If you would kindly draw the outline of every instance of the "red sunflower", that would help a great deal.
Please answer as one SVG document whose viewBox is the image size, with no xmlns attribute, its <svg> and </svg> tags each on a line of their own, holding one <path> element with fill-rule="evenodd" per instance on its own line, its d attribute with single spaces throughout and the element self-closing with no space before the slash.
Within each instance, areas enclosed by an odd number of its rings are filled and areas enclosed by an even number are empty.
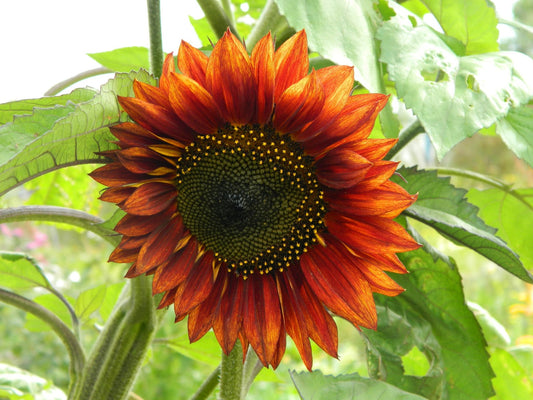
<svg viewBox="0 0 533 400">
<path fill-rule="evenodd" d="M 261 39 L 249 56 L 242 43 L 228 31 L 214 47 L 209 57 L 183 41 L 177 57 L 180 73 L 175 72 L 172 54 L 166 58 L 159 88 L 135 81 L 135 98 L 118 98 L 121 105 L 134 122 L 126 122 L 111 128 L 119 149 L 104 153 L 112 162 L 92 172 L 91 177 L 108 187 L 100 198 L 118 205 L 126 214 L 114 229 L 124 237 L 110 257 L 110 261 L 132 264 L 126 276 L 153 275 L 153 294 L 165 293 L 159 307 L 174 306 L 177 322 L 188 316 L 189 340 L 196 341 L 212 328 L 224 352 L 228 355 L 239 338 L 245 351 L 250 344 L 264 365 L 277 367 L 285 351 L 287 334 L 293 339 L 308 370 L 312 366 L 310 338 L 332 357 L 337 357 L 337 328 L 331 312 L 358 326 L 376 329 L 377 317 L 372 292 L 393 296 L 403 291 L 384 271 L 407 272 L 395 254 L 420 247 L 394 219 L 416 199 L 390 180 L 398 163 L 382 160 L 396 140 L 368 138 L 378 113 L 385 105 L 388 97 L 380 94 L 350 95 L 354 81 L 352 67 L 333 66 L 310 72 L 305 31 L 298 32 L 275 51 L 270 34 Z"/>
</svg>

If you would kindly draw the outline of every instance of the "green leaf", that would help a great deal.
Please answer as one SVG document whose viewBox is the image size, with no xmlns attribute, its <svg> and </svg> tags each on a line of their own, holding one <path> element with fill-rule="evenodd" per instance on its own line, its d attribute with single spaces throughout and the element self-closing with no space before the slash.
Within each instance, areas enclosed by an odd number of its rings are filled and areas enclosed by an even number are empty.
<svg viewBox="0 0 533 400">
<path fill-rule="evenodd" d="M 216 36 L 213 31 L 209 23 L 205 17 L 197 19 L 192 18 L 194 17 L 189 16 L 189 20 L 201 42 L 204 47 L 210 46 L 210 39 L 213 40 Z"/>
<path fill-rule="evenodd" d="M 409 393 L 385 382 L 362 377 L 357 374 L 343 375 L 338 376 L 324 375 L 319 371 L 297 373 L 291 370 L 290 375 L 300 395 L 303 400 L 323 400 L 340 399 L 344 400 L 367 399 L 386 399 L 409 400 L 422 400 L 425 398 L 415 394 Z"/>
<path fill-rule="evenodd" d="M 337 64 L 355 66 L 355 78 L 370 91 L 380 91 L 382 86 L 377 57 L 378 50 L 374 36 L 379 19 L 372 0 L 349 1 L 341 0 L 310 0 L 297 2 L 290 0 L 276 0 L 280 11 L 287 19 L 290 25 L 297 30 L 305 28 L 308 37 L 309 47 L 323 56 Z"/>
<path fill-rule="evenodd" d="M 92 100 L 75 106 L 74 110 L 65 117 L 56 121 L 52 128 L 42 133 L 30 142 L 18 148 L 16 153 L 7 161 L 0 164 L 0 195 L 39 175 L 70 165 L 101 162 L 102 158 L 94 153 L 115 147 L 110 141 L 115 140 L 109 131 L 109 127 L 127 119 L 127 115 L 121 112 L 117 100 L 117 95 L 126 96 L 133 96 L 132 84 L 134 79 L 153 84 L 155 80 L 144 70 L 137 73 L 118 74 L 101 88 L 100 92 Z"/>
<path fill-rule="evenodd" d="M 496 374 L 496 377 L 493 382 L 497 395 L 497 400 L 530 400 L 533 396 L 533 382 L 523 368 L 510 353 L 502 349 L 493 349 L 491 353 L 490 363 Z"/>
<path fill-rule="evenodd" d="M 436 18 L 446 34 L 460 40 L 466 47 L 466 54 L 475 54 L 498 51 L 498 38 L 499 32 L 497 28 L 497 20 L 494 8 L 490 7 L 486 0 L 424 0 L 424 4 Z"/>
<path fill-rule="evenodd" d="M 45 294 L 36 297 L 32 300 L 51 311 L 69 327 L 72 327 L 72 320 L 71 315 L 65 304 L 54 294 Z M 25 328 L 33 332 L 41 332 L 50 331 L 51 329 L 50 325 L 40 319 L 27 312 L 26 317 Z M 68 296 L 64 296 L 70 304 L 74 304 L 74 299 Z"/>
<path fill-rule="evenodd" d="M 388 382 L 410 392 L 417 393 L 429 398 L 446 398 L 452 400 L 485 400 L 493 394 L 491 383 L 493 373 L 488 362 L 488 354 L 485 348 L 486 344 L 479 324 L 465 302 L 461 279 L 457 269 L 440 260 L 434 261 L 431 255 L 421 249 L 398 255 L 410 273 L 405 275 L 394 274 L 394 279 L 407 290 L 397 297 L 375 296 L 378 307 L 378 329 L 374 331 L 365 329 L 364 333 L 370 342 L 370 360 L 375 366 L 374 373 Z M 430 368 L 424 377 L 404 375 L 401 360 L 416 345 L 428 359 Z"/>
<path fill-rule="evenodd" d="M 496 122 L 496 131 L 501 137 L 509 149 L 511 149 L 517 156 L 525 161 L 533 168 L 533 109 L 527 106 L 512 108 L 506 116 Z"/>
<path fill-rule="evenodd" d="M 93 98 L 96 93 L 94 90 L 87 88 L 77 88 L 71 92 L 63 95 L 23 100 L 0 104 L 0 125 L 10 122 L 12 122 L 14 116 L 19 115 L 32 114 L 35 107 L 36 108 L 48 108 L 60 105 L 65 105 L 70 102 L 76 104 L 87 101 Z"/>
<path fill-rule="evenodd" d="M 533 220 L 533 189 L 523 189 L 513 190 L 514 196 L 504 191 L 495 188 L 484 190 L 471 189 L 467 195 L 468 200 L 480 208 L 480 216 L 488 223 L 498 229 L 498 235 L 507 242 L 510 247 L 519 254 L 524 265 L 533 266 L 533 246 L 531 246 L 531 235 L 533 231 L 531 224 Z"/>
<path fill-rule="evenodd" d="M 418 171 L 413 168 L 398 171 L 407 181 L 395 180 L 410 193 L 418 193 L 418 201 L 403 213 L 405 215 L 422 222 L 433 228 L 444 236 L 455 243 L 469 248 L 484 256 L 512 274 L 529 283 L 533 283 L 533 276 L 524 267 L 517 254 L 507 246 L 505 242 L 494 235 L 495 229 L 486 225 L 477 215 L 478 208 L 470 204 L 463 197 L 466 191 L 449 186 L 449 178 L 437 178 L 435 171 Z"/>
<path fill-rule="evenodd" d="M 191 359 L 205 363 L 209 365 L 216 366 L 220 364 L 220 347 L 213 333 L 210 331 L 199 340 L 191 344 L 187 334 L 181 336 L 175 339 L 169 340 L 165 342 L 166 346 L 175 351 Z"/>
<path fill-rule="evenodd" d="M 523 54 L 515 52 L 500 52 L 458 57 L 438 35 L 415 16 L 404 14 L 397 15 L 384 23 L 378 31 L 378 37 L 381 41 L 381 61 L 387 63 L 389 78 L 395 82 L 398 96 L 403 99 L 407 107 L 412 109 L 421 122 L 432 141 L 438 157 L 442 158 L 454 145 L 483 128 L 489 127 L 508 113 L 511 108 L 527 103 L 533 94 L 533 77 L 530 73 L 533 68 L 533 60 Z"/>
<path fill-rule="evenodd" d="M 106 294 L 107 288 L 105 284 L 85 291 L 80 294 L 76 300 L 74 307 L 76 314 L 82 323 L 87 322 L 92 314 L 100 308 L 104 301 Z"/>
<path fill-rule="evenodd" d="M 44 379 L 27 371 L 18 368 L 7 364 L 0 363 L 0 399 L 5 400 L 66 400 L 67 396 L 59 389 Z"/>
<path fill-rule="evenodd" d="M 483 334 L 487 342 L 490 347 L 508 347 L 511 343 L 511 339 L 504 326 L 497 321 L 489 312 L 476 303 L 468 302 L 468 305 L 476 317 L 482 328 Z"/>
<path fill-rule="evenodd" d="M 51 285 L 39 265 L 30 257 L 24 254 L 18 253 L 0 252 L 0 285 L 12 289 L 29 289 L 37 287 L 41 287 L 49 289 Z"/>
<path fill-rule="evenodd" d="M 103 321 L 107 321 L 114 307 L 118 300 L 120 294 L 124 288 L 125 282 L 108 285 L 106 288 L 105 296 L 98 311 L 103 320 Z"/>
<path fill-rule="evenodd" d="M 131 71 L 137 71 L 141 69 L 150 70 L 149 55 L 149 50 L 145 47 L 125 47 L 105 52 L 89 53 L 88 55 L 103 66 L 115 72 L 123 72 L 128 73 Z"/>
</svg>

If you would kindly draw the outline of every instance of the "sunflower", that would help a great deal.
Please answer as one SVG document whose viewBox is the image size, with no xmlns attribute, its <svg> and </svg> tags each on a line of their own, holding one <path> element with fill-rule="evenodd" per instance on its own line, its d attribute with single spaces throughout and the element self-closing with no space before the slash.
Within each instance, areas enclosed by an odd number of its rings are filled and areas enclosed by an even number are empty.
<svg viewBox="0 0 533 400">
<path fill-rule="evenodd" d="M 277 367 L 285 351 L 287 334 L 292 338 L 308 370 L 312 367 L 311 339 L 332 357 L 337 357 L 338 340 L 336 324 L 330 313 L 340 316 L 358 327 L 377 328 L 377 316 L 372 292 L 393 296 L 404 291 L 383 271 L 407 272 L 395 254 L 420 247 L 394 219 L 416 199 L 390 180 L 398 163 L 382 160 L 396 141 L 392 139 L 368 139 L 379 111 L 384 107 L 389 97 L 379 94 L 351 95 L 354 82 L 352 67 L 333 66 L 310 72 L 305 31 L 298 32 L 276 50 L 270 33 L 259 41 L 249 56 L 244 45 L 228 30 L 214 47 L 209 57 L 184 41 L 179 48 L 176 73 L 172 53 L 166 57 L 158 88 L 134 81 L 135 97 L 117 99 L 132 120 L 110 128 L 119 148 L 104 153 L 110 162 L 91 173 L 93 178 L 107 187 L 100 199 L 117 204 L 125 213 L 114 229 L 123 237 L 109 261 L 132 264 L 125 276 L 153 275 L 153 294 L 163 293 L 159 308 L 173 305 L 177 322 L 188 316 L 189 339 L 194 342 L 212 329 L 225 354 L 229 354 L 238 338 L 245 351 L 250 345 L 265 366 Z"/>
</svg>

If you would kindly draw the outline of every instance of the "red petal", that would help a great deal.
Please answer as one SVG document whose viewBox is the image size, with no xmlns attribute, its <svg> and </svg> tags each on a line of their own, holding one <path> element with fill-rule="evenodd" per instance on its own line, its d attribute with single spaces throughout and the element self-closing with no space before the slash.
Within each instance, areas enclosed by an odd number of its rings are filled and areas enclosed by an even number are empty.
<svg viewBox="0 0 533 400">
<path fill-rule="evenodd" d="M 196 264 L 196 265 L 182 284 L 175 300 L 175 311 L 176 315 L 183 315 L 188 313 L 194 308 L 204 301 L 212 290 L 214 284 L 213 257 L 207 254 Z"/>
<path fill-rule="evenodd" d="M 102 184 L 106 186 L 120 186 L 133 183 L 139 182 L 145 179 L 149 178 L 149 176 L 145 175 L 134 174 L 123 167 L 120 163 L 114 162 L 115 163 L 108 164 L 98 168 L 90 173 L 89 174 L 93 179 Z"/>
<path fill-rule="evenodd" d="M 144 147 L 131 147 L 117 152 L 118 159 L 119 159 L 123 166 L 133 173 L 142 174 L 146 173 L 149 174 L 162 167 L 166 167 L 168 169 L 169 165 L 165 160 L 156 153 Z"/>
<path fill-rule="evenodd" d="M 184 75 L 172 74 L 170 77 L 170 99 L 172 106 L 179 117 L 198 134 L 209 134 L 215 132 L 223 123 L 220 113 L 214 100 L 210 93 L 196 81 Z"/>
<path fill-rule="evenodd" d="M 276 104 L 276 108 L 273 123 L 275 128 L 279 131 L 285 133 L 291 133 L 300 129 L 305 125 L 314 120 L 317 114 L 321 111 L 325 101 L 325 97 L 323 89 L 317 80 L 315 70 L 312 73 L 288 88 L 281 96 Z"/>
<path fill-rule="evenodd" d="M 118 204 L 122 202 L 128 198 L 133 192 L 136 188 L 128 187 L 112 187 L 106 189 L 102 195 L 100 196 L 100 200 L 113 203 Z"/>
<path fill-rule="evenodd" d="M 243 313 L 243 288 L 245 284 L 242 279 L 230 273 L 228 277 L 228 284 L 219 303 L 213 319 L 213 330 L 217 339 L 226 355 L 230 353 L 234 346 L 242 325 Z"/>
<path fill-rule="evenodd" d="M 179 50 L 177 60 L 179 70 L 184 74 L 196 81 L 204 87 L 206 87 L 205 79 L 207 66 L 208 58 L 203 52 L 190 45 L 190 44 L 182 40 Z"/>
<path fill-rule="evenodd" d="M 135 123 L 129 122 L 124 122 L 124 123 L 110 127 L 111 133 L 119 140 L 122 147 L 132 147 L 136 146 L 145 147 L 159 142 L 153 133 L 143 128 L 139 125 Z"/>
<path fill-rule="evenodd" d="M 124 263 L 131 263 L 137 260 L 138 253 L 138 249 L 122 249 L 121 247 L 117 247 L 110 255 L 108 260 L 109 262 Z"/>
<path fill-rule="evenodd" d="M 343 189 L 351 187 L 362 181 L 373 164 L 363 157 L 352 151 L 341 147 L 330 152 L 316 163 L 316 174 L 319 181 L 326 186 L 336 189 Z"/>
<path fill-rule="evenodd" d="M 168 94 L 170 90 L 169 76 L 175 73 L 175 65 L 174 61 L 173 52 L 166 55 L 163 65 L 162 73 L 159 84 L 160 88 L 166 93 Z"/>
<path fill-rule="evenodd" d="M 139 81 L 134 80 L 133 84 L 133 88 L 135 95 L 137 98 L 150 103 L 162 106 L 168 110 L 171 110 L 170 103 L 168 99 L 168 95 L 161 89 Z"/>
<path fill-rule="evenodd" d="M 274 47 L 271 35 L 269 33 L 257 43 L 252 52 L 251 58 L 258 89 L 257 98 L 257 103 L 256 116 L 253 122 L 260 124 L 266 124 L 271 120 L 274 103 L 274 85 L 275 81 L 274 56 Z"/>
<path fill-rule="evenodd" d="M 169 261 L 170 256 L 174 253 L 177 246 L 180 241 L 184 236 L 185 230 L 180 216 L 176 216 L 166 224 L 161 226 L 158 230 L 154 231 L 147 239 L 145 243 L 139 252 L 139 256 L 137 262 L 137 270 L 141 272 L 146 272 L 154 267 Z"/>
<path fill-rule="evenodd" d="M 117 224 L 114 229 L 118 233 L 129 236 L 143 236 L 155 230 L 160 225 L 169 220 L 169 218 L 175 211 L 177 207 L 176 203 L 173 203 L 160 214 L 147 216 L 140 216 L 128 214 L 123 217 Z"/>
<path fill-rule="evenodd" d="M 309 69 L 309 63 L 306 32 L 303 30 L 294 35 L 282 44 L 276 51 L 274 55 L 274 63 L 276 71 L 275 88 L 275 103 L 278 103 L 279 98 L 286 89 L 306 76 Z"/>
<path fill-rule="evenodd" d="M 393 146 L 397 143 L 398 139 L 362 139 L 347 144 L 347 146 L 371 161 L 375 161 L 383 159 Z"/>
<path fill-rule="evenodd" d="M 366 175 L 364 179 L 359 183 L 355 189 L 359 192 L 364 192 L 378 188 L 382 185 L 389 180 L 396 170 L 398 162 L 379 160 L 377 160 L 369 170 Z"/>
<path fill-rule="evenodd" d="M 130 214 L 139 215 L 154 215 L 164 211 L 174 202 L 177 196 L 176 188 L 170 184 L 155 182 L 150 182 L 138 187 L 134 193 L 129 198 L 122 207 L 123 210 Z"/>
<path fill-rule="evenodd" d="M 217 104 L 225 120 L 231 123 L 240 124 L 248 124 L 254 116 L 257 92 L 251 61 L 243 45 L 228 29 L 215 46 L 207 64 L 206 83 L 207 87 Z"/>
</svg>

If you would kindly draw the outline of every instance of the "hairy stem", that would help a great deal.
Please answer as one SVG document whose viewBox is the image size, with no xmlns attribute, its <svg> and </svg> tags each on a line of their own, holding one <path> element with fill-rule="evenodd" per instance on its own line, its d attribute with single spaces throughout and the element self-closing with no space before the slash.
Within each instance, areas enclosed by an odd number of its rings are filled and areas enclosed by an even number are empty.
<svg viewBox="0 0 533 400">
<path fill-rule="evenodd" d="M 162 71 L 163 59 L 162 40 L 161 23 L 160 0 L 147 0 L 150 46 L 149 50 L 150 58 L 150 71 L 155 77 L 160 77 Z"/>
<path fill-rule="evenodd" d="M 254 26 L 250 34 L 246 39 L 246 44 L 251 50 L 259 40 L 276 26 L 280 21 L 281 16 L 277 5 L 274 0 L 268 0 L 257 22 Z"/>
<path fill-rule="evenodd" d="M 202 9 L 205 15 L 208 22 L 218 38 L 222 37 L 228 27 L 239 38 L 235 27 L 232 23 L 221 4 L 218 0 L 197 0 L 198 3 Z"/>
<path fill-rule="evenodd" d="M 41 305 L 12 292 L 0 288 L 0 301 L 14 306 L 33 315 L 49 325 L 52 329 L 59 337 L 66 347 L 70 358 L 70 391 L 74 391 L 80 380 L 85 362 L 85 356 L 82 348 L 77 338 L 68 327 L 53 313 Z"/>
<path fill-rule="evenodd" d="M 217 367 L 208 377 L 204 382 L 198 389 L 197 392 L 188 400 L 204 400 L 208 398 L 213 391 L 218 385 L 220 376 L 220 366 Z"/>
<path fill-rule="evenodd" d="M 236 342 L 233 349 L 229 355 L 222 354 L 222 358 L 220 378 L 220 385 L 219 400 L 241 400 L 241 395 L 243 380 L 243 363 L 242 356 L 243 358 L 241 343 Z"/>
<path fill-rule="evenodd" d="M 53 86 L 45 92 L 44 96 L 53 96 L 65 89 L 82 80 L 92 77 L 113 72 L 113 71 L 107 68 L 103 67 L 100 67 L 93 69 L 82 72 L 72 77 L 62 81 Z"/>
<path fill-rule="evenodd" d="M 417 118 L 411 125 L 407 126 L 404 130 L 399 133 L 398 141 L 385 157 L 386 160 L 389 160 L 395 155 L 419 134 L 424 132 L 425 130 Z"/>
</svg>

